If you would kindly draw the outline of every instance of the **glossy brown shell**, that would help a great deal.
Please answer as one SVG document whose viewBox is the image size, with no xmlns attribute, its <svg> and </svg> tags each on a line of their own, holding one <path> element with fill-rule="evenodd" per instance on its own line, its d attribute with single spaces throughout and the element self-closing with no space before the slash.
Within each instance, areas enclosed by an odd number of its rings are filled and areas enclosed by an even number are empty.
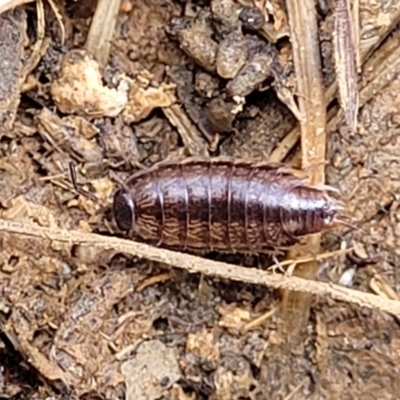
<svg viewBox="0 0 400 400">
<path fill-rule="evenodd" d="M 129 231 L 130 236 L 150 244 L 183 251 L 211 251 L 254 254 L 268 253 L 292 246 L 304 235 L 321 232 L 334 226 L 339 209 L 338 205 L 324 190 L 308 186 L 298 173 L 282 165 L 253 162 L 220 157 L 207 159 L 191 158 L 178 162 L 162 162 L 149 169 L 134 174 L 126 183 L 124 188 L 116 192 L 113 205 L 115 220 L 121 230 Z"/>
</svg>

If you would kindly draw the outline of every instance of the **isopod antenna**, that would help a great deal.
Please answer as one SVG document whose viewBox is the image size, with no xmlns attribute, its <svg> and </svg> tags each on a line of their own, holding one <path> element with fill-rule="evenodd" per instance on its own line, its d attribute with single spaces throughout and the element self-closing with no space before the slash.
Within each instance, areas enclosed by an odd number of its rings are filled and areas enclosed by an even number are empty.
<svg viewBox="0 0 400 400">
<path fill-rule="evenodd" d="M 70 162 L 69 163 L 69 174 L 71 182 L 76 193 L 81 195 L 89 199 L 98 204 L 102 203 L 100 199 L 94 194 L 84 189 L 80 186 L 78 184 L 77 179 L 76 170 L 75 166 L 72 161 Z"/>
</svg>

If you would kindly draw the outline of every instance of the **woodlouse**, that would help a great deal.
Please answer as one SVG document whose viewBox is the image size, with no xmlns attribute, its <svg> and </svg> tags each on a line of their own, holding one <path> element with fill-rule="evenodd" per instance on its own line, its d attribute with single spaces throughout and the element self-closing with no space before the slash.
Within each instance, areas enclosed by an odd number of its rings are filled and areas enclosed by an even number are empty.
<svg viewBox="0 0 400 400">
<path fill-rule="evenodd" d="M 162 162 L 148 169 L 137 172 L 128 179 L 123 188 L 117 190 L 114 196 L 113 207 L 114 218 L 119 228 L 133 238 L 136 237 L 150 244 L 183 251 L 206 252 L 211 251 L 235 253 L 258 254 L 275 252 L 290 247 L 306 235 L 325 231 L 343 222 L 339 213 L 341 208 L 338 202 L 329 196 L 326 190 L 310 186 L 293 170 L 282 165 L 247 161 L 221 157 L 207 159 L 193 157 L 179 162 Z"/>
</svg>

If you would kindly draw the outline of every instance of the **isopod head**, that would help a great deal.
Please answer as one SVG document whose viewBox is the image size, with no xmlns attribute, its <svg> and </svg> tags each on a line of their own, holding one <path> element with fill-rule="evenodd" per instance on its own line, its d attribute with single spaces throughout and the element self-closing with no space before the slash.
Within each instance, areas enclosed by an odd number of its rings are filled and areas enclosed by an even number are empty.
<svg viewBox="0 0 400 400">
<path fill-rule="evenodd" d="M 135 220 L 134 203 L 132 197 L 129 192 L 123 189 L 120 189 L 115 192 L 114 196 L 113 205 L 113 213 L 115 221 L 118 227 L 122 231 L 129 231 L 133 228 L 134 220 Z"/>
</svg>

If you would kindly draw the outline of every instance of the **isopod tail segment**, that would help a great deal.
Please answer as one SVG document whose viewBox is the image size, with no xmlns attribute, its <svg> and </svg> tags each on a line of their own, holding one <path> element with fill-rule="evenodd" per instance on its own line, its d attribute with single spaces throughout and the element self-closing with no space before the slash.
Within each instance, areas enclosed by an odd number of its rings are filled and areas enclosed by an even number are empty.
<svg viewBox="0 0 400 400">
<path fill-rule="evenodd" d="M 324 184 L 320 186 L 320 189 L 325 191 L 335 212 L 330 224 L 332 228 L 333 227 L 339 227 L 344 226 L 352 230 L 356 230 L 361 232 L 366 233 L 364 230 L 354 224 L 354 220 L 348 215 L 342 212 L 345 210 L 345 206 L 343 202 L 329 196 L 329 192 L 337 193 L 341 192 L 337 188 Z"/>
<path fill-rule="evenodd" d="M 286 204 L 280 211 L 280 216 L 283 229 L 286 235 L 292 239 L 294 243 L 298 241 L 300 237 L 310 234 L 330 231 L 335 228 L 339 228 L 345 226 L 353 229 L 360 230 L 352 223 L 352 219 L 343 213 L 345 208 L 343 203 L 330 195 L 330 192 L 338 193 L 337 189 L 326 185 L 312 186 L 308 186 L 305 179 L 300 179 L 291 186 L 283 200 Z M 324 193 L 322 198 L 320 193 Z"/>
<path fill-rule="evenodd" d="M 315 186 L 316 190 L 317 189 L 325 192 L 328 201 L 331 206 L 331 211 L 334 211 L 333 216 L 329 224 L 327 224 L 327 229 L 338 227 L 345 226 L 353 230 L 360 231 L 366 233 L 360 228 L 354 224 L 354 220 L 350 216 L 343 213 L 345 209 L 345 204 L 341 201 L 336 198 L 330 196 L 330 193 L 340 194 L 340 190 L 332 186 L 325 184 Z"/>
<path fill-rule="evenodd" d="M 334 211 L 333 216 L 330 221 L 326 228 L 328 229 L 337 227 L 339 228 L 344 226 L 353 230 L 359 231 L 365 233 L 367 233 L 364 230 L 354 224 L 354 220 L 350 216 L 343 213 L 345 207 L 343 202 L 333 198 L 329 197 L 332 207 Z M 322 189 L 327 192 L 334 192 L 339 193 L 338 189 L 331 187 L 327 185 L 322 185 Z"/>
</svg>

